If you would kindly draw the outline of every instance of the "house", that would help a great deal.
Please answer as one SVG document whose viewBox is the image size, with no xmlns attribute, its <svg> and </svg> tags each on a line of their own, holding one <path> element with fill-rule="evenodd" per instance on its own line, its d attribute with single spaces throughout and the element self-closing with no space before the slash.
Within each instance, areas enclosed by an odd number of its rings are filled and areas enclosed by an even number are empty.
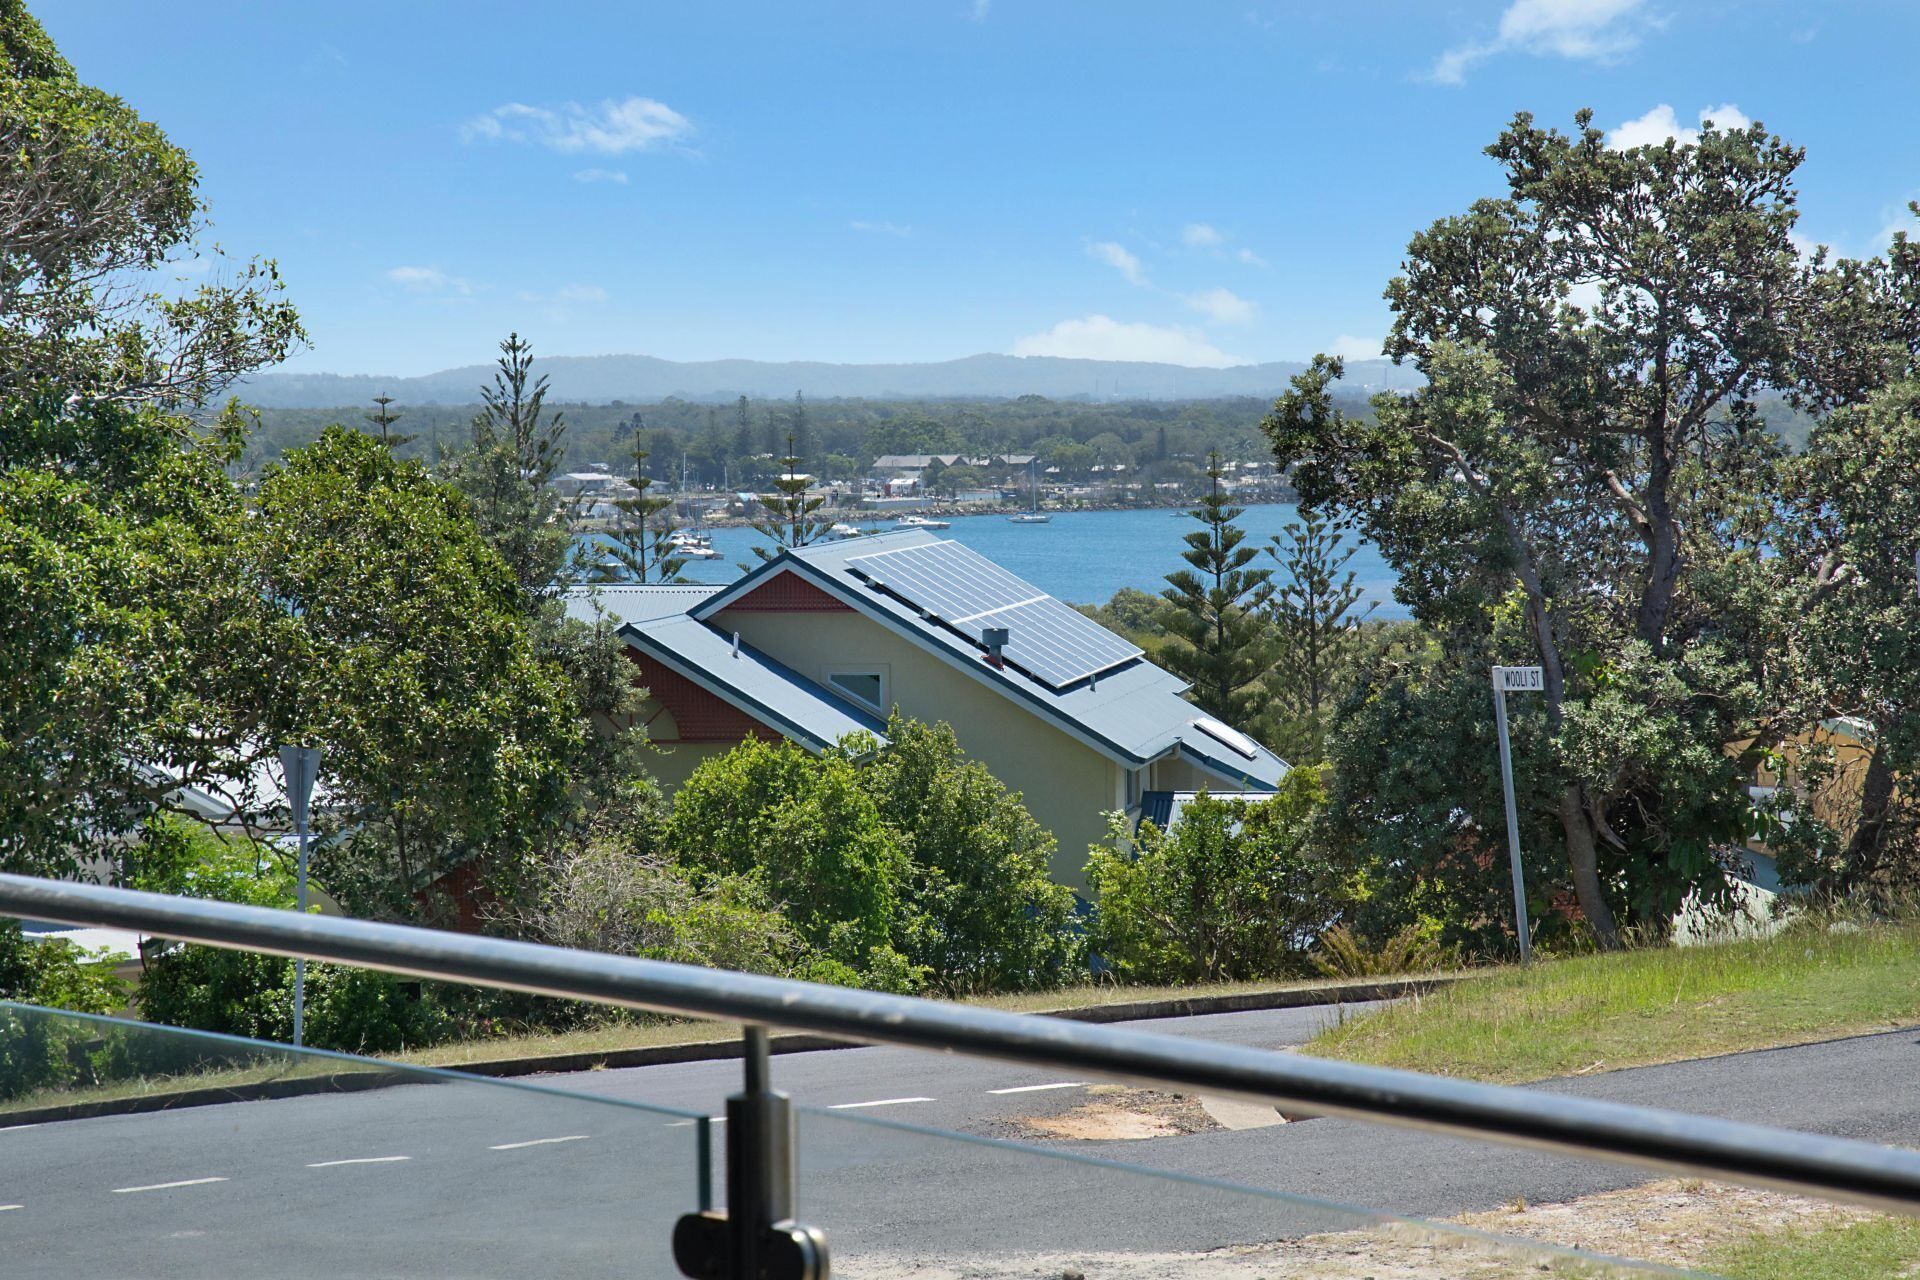
<svg viewBox="0 0 1920 1280">
<path fill-rule="evenodd" d="M 578 617 L 598 607 L 614 616 L 649 699 L 640 717 L 663 750 L 655 771 L 670 790 L 700 763 L 749 737 L 789 739 L 816 753 L 857 732 L 883 751 L 888 712 L 952 725 L 963 748 L 1009 786 L 1060 842 L 1053 872 L 1062 882 L 1079 885 L 1087 846 L 1101 836 L 1110 810 L 1137 814 L 1155 792 L 1270 792 L 1287 772 L 1287 764 L 1238 731 L 1205 715 L 1181 696 L 1186 683 L 1152 664 L 1138 648 L 957 542 L 919 529 L 791 549 L 727 586 L 640 586 L 608 588 L 569 600 Z"/>
</svg>

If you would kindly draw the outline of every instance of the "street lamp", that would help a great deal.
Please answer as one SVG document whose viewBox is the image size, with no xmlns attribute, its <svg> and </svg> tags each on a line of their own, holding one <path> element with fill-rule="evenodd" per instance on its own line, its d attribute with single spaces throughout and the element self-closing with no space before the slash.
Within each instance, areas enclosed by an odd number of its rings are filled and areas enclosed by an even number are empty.
<svg viewBox="0 0 1920 1280">
<path fill-rule="evenodd" d="M 280 750 L 290 812 L 298 843 L 297 870 L 297 908 L 304 914 L 308 905 L 309 804 L 321 756 L 320 748 L 284 746 Z M 303 1045 L 305 958 L 295 957 L 293 1044 L 297 1047 Z"/>
<path fill-rule="evenodd" d="M 1516 923 L 1522 965 L 1530 964 L 1530 931 L 1520 850 L 1515 795 L 1512 771 L 1506 701 L 1507 692 L 1539 692 L 1544 690 L 1543 668 L 1539 666 L 1512 667 L 1497 665 L 1492 669 L 1499 743 L 1499 754 L 1503 786 Z"/>
</svg>

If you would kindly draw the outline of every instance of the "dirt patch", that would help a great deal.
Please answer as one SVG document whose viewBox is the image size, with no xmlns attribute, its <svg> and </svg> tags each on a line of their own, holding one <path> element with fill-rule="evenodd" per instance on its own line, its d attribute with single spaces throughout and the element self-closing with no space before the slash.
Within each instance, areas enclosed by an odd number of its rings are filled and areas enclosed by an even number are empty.
<svg viewBox="0 0 1920 1280">
<path fill-rule="evenodd" d="M 1076 1254 L 1039 1251 L 960 1259 L 927 1259 L 870 1253 L 835 1259 L 835 1272 L 852 1280 L 904 1277 L 910 1280 L 1211 1280 L 1623 1280 L 1648 1276 L 1648 1271 L 1535 1251 L 1527 1241 L 1677 1268 L 1697 1267 L 1715 1250 L 1758 1235 L 1841 1226 L 1875 1217 L 1870 1213 L 1781 1194 L 1671 1179 L 1554 1205 L 1520 1206 L 1455 1219 L 1462 1233 L 1404 1223 L 1189 1254 L 1145 1250 Z"/>
<path fill-rule="evenodd" d="M 1086 1091 L 1091 1100 L 1062 1113 L 1005 1118 L 999 1123 L 1000 1135 L 1026 1141 L 1070 1140 L 1091 1141 L 1125 1141 L 1196 1133 L 1221 1128 L 1194 1096 L 1115 1085 L 1095 1085 Z"/>
</svg>

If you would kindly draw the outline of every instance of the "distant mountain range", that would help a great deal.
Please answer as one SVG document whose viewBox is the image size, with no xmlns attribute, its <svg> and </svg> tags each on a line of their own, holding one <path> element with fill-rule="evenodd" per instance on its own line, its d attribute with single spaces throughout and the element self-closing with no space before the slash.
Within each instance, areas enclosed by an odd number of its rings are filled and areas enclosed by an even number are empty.
<svg viewBox="0 0 1920 1280">
<path fill-rule="evenodd" d="M 1100 401 L 1270 397 L 1282 392 L 1306 364 L 1286 361 L 1212 369 L 1153 363 L 982 354 L 944 362 L 888 364 L 844 364 L 726 360 L 682 363 L 641 355 L 553 357 L 536 360 L 536 372 L 550 378 L 552 398 L 571 402 L 657 401 L 671 396 L 696 401 L 792 396 L 797 391 L 816 399 L 851 398 L 887 399 L 1006 398 L 1028 395 Z M 239 392 L 252 403 L 269 408 L 320 408 L 363 404 L 382 393 L 409 404 L 464 404 L 477 402 L 479 388 L 492 377 L 492 366 L 473 365 L 414 377 L 273 373 L 252 378 Z M 1415 387 L 1420 381 L 1414 370 L 1379 359 L 1348 363 L 1346 385 L 1353 390 Z"/>
</svg>

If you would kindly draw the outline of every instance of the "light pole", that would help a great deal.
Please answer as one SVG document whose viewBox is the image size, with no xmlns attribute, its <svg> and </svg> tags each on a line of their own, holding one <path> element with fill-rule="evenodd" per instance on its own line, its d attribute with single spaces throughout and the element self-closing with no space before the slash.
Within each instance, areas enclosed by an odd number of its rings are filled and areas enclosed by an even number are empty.
<svg viewBox="0 0 1920 1280">
<path fill-rule="evenodd" d="M 285 746 L 280 749 L 290 812 L 298 843 L 297 868 L 297 908 L 304 914 L 308 905 L 309 815 L 310 800 L 321 756 L 320 748 Z M 295 961 L 293 1044 L 297 1047 L 304 1043 L 304 998 L 305 958 L 297 957 Z"/>
<path fill-rule="evenodd" d="M 1492 670 L 1499 743 L 1499 754 L 1503 786 L 1516 923 L 1522 965 L 1530 964 L 1530 929 L 1520 848 L 1506 706 L 1506 692 L 1538 692 L 1544 689 L 1543 668 L 1539 666 L 1515 667 L 1496 665 Z"/>
</svg>

